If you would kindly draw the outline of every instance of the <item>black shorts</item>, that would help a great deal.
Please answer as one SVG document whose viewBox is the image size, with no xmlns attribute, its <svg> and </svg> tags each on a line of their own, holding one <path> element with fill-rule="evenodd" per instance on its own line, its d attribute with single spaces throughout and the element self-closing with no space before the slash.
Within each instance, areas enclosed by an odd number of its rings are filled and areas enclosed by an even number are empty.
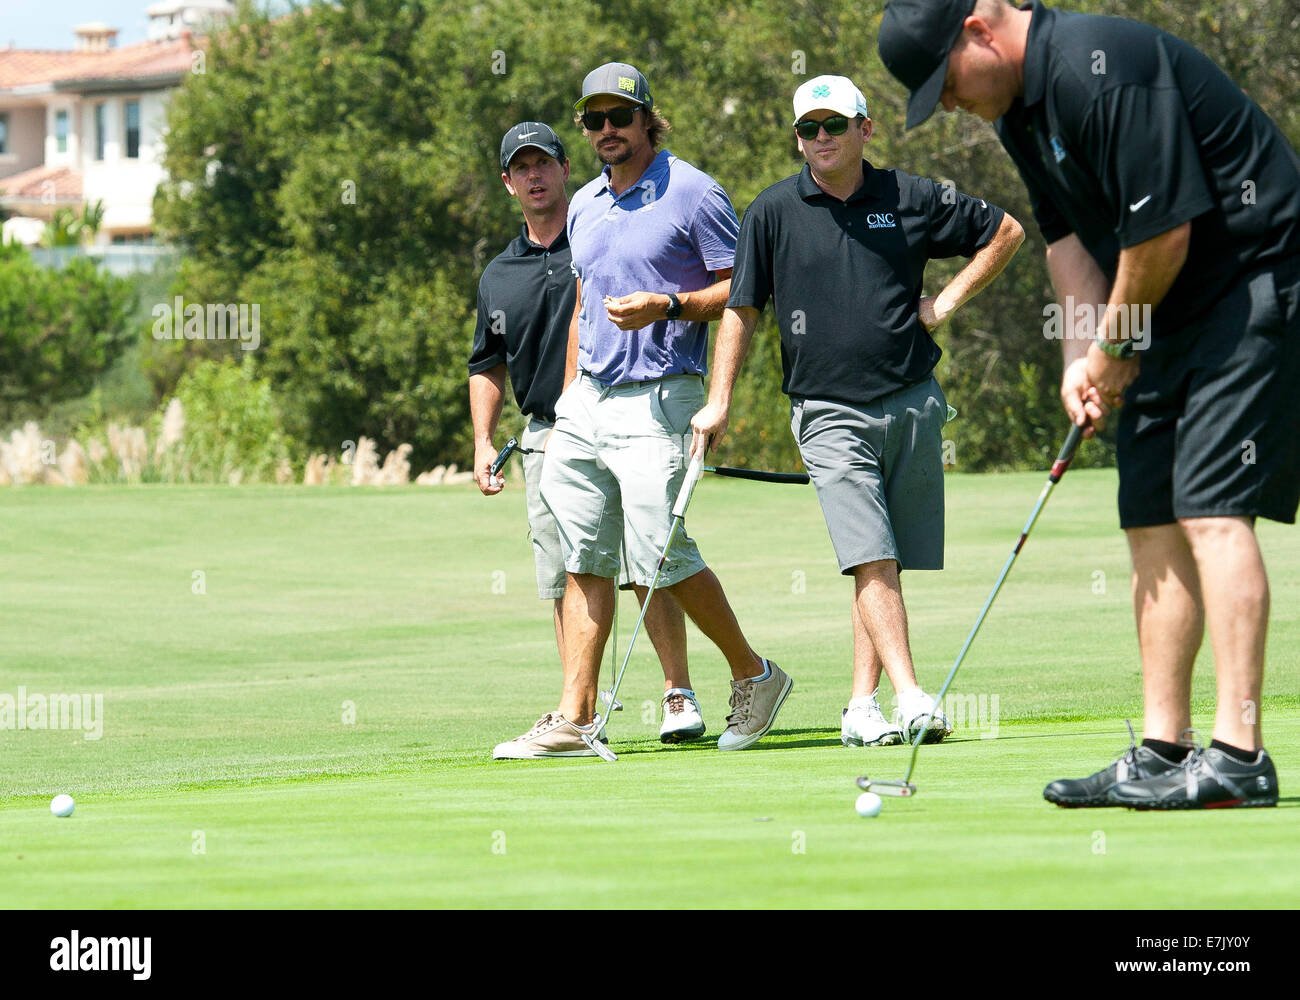
<svg viewBox="0 0 1300 1000">
<path fill-rule="evenodd" d="M 1127 392 L 1118 425 L 1119 507 L 1122 528 L 1164 525 L 1182 518 L 1221 516 L 1262 517 L 1293 524 L 1300 504 L 1300 257 L 1281 265 L 1252 272 L 1231 286 L 1212 308 L 1171 337 L 1162 338 L 1141 354 L 1141 373 Z"/>
</svg>

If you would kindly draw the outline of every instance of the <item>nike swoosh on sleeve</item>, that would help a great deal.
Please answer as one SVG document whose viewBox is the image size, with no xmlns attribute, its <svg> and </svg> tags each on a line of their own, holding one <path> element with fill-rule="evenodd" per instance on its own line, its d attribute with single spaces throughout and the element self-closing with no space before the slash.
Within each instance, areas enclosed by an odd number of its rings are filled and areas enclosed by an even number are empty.
<svg viewBox="0 0 1300 1000">
<path fill-rule="evenodd" d="M 1131 203 L 1129 206 L 1131 212 L 1135 212 L 1141 209 L 1147 202 L 1151 200 L 1152 195 L 1148 195 L 1136 203 Z"/>
</svg>

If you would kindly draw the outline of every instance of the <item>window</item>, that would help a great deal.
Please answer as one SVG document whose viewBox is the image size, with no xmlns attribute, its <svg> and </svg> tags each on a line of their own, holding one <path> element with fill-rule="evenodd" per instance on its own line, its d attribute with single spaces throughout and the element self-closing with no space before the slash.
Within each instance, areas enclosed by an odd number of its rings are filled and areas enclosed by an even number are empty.
<svg viewBox="0 0 1300 1000">
<path fill-rule="evenodd" d="M 140 108 L 139 101 L 126 101 L 125 106 L 125 123 L 126 157 L 132 159 L 139 159 L 140 137 Z"/>
<path fill-rule="evenodd" d="M 95 106 L 94 112 L 96 161 L 104 160 L 106 137 L 106 106 L 103 102 Z"/>
<path fill-rule="evenodd" d="M 8 142 L 9 120 L 8 114 L 0 114 L 0 154 L 4 154 L 8 152 Z"/>
<path fill-rule="evenodd" d="M 68 131 L 69 115 L 67 110 L 60 110 L 56 112 L 55 121 L 56 149 L 60 153 L 66 153 L 68 146 Z"/>
</svg>

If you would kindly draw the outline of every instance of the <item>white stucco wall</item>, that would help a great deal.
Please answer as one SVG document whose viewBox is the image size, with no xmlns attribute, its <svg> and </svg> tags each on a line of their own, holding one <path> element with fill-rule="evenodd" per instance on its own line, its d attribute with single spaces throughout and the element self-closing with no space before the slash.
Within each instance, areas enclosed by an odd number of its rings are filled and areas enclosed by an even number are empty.
<svg viewBox="0 0 1300 1000">
<path fill-rule="evenodd" d="M 106 241 L 115 229 L 131 229 L 150 226 L 152 222 L 152 203 L 155 190 L 165 175 L 159 161 L 162 153 L 161 136 L 164 123 L 166 94 L 162 92 L 149 92 L 139 94 L 115 95 L 85 100 L 82 115 L 86 139 L 82 158 L 84 178 L 83 193 L 88 204 L 101 199 L 106 209 L 100 236 Z M 140 146 L 138 159 L 126 159 L 125 103 L 130 100 L 140 101 Z M 94 105 L 102 100 L 105 105 L 106 127 L 105 155 L 102 161 L 95 160 Z"/>
<path fill-rule="evenodd" d="M 0 107 L 0 112 L 8 116 L 8 130 L 7 151 L 0 155 L 0 178 L 41 166 L 44 162 L 44 112 L 42 107 L 36 106 Z"/>
</svg>

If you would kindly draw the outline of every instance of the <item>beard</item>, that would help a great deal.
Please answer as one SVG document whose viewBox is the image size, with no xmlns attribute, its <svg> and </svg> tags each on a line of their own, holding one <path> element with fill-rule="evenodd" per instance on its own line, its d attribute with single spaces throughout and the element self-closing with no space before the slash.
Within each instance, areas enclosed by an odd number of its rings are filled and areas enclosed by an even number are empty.
<svg viewBox="0 0 1300 1000">
<path fill-rule="evenodd" d="M 632 156 L 631 146 L 624 141 L 621 147 L 616 146 L 611 148 L 598 150 L 598 157 L 602 163 L 611 166 L 620 164 L 629 160 Z"/>
</svg>

